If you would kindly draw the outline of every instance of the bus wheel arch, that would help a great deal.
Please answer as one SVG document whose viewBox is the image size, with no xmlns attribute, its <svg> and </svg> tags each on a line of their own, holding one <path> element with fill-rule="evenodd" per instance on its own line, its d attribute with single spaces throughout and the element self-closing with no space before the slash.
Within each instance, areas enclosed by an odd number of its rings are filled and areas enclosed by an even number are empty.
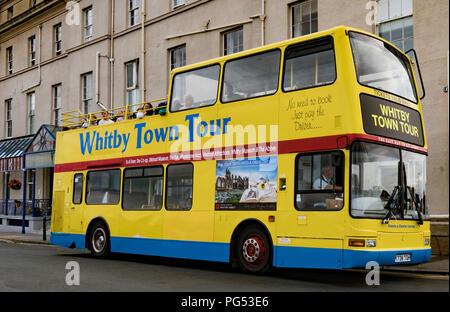
<svg viewBox="0 0 450 312">
<path fill-rule="evenodd" d="M 97 217 L 91 220 L 86 231 L 86 245 L 87 249 L 91 251 L 91 254 L 95 257 L 100 258 L 104 258 L 109 254 L 110 250 L 110 232 L 108 224 L 104 218 L 100 217 Z"/>
<path fill-rule="evenodd" d="M 231 237 L 230 250 L 230 262 L 233 268 L 236 268 L 240 267 L 243 271 L 249 273 L 264 274 L 272 267 L 273 255 L 273 241 L 270 232 L 264 223 L 256 219 L 247 219 L 240 222 L 234 230 Z M 261 259 L 261 265 L 250 265 L 251 259 L 249 259 L 255 256 L 258 257 L 259 252 L 263 252 L 267 258 Z M 243 249 L 244 246 L 249 247 L 251 254 L 247 254 Z M 251 260 L 260 260 L 255 258 Z"/>
</svg>

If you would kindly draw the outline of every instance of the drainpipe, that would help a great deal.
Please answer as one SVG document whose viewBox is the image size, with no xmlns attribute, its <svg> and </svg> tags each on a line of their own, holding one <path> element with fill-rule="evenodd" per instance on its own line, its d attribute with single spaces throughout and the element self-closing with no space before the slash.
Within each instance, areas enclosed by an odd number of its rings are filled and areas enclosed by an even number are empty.
<svg viewBox="0 0 450 312">
<path fill-rule="evenodd" d="M 97 51 L 96 54 L 95 73 L 95 103 L 99 104 L 100 98 L 99 82 L 100 76 L 99 78 L 100 59 L 101 55 L 99 51 Z"/>
<path fill-rule="evenodd" d="M 140 102 L 146 102 L 146 91 L 145 72 L 145 57 L 146 51 L 145 30 L 146 8 L 146 0 L 142 0 L 141 21 L 141 98 Z"/>
<path fill-rule="evenodd" d="M 115 19 L 114 21 L 115 15 L 115 0 L 111 0 L 111 21 L 110 30 L 111 36 L 110 57 L 110 109 L 112 110 L 114 106 L 114 53 L 114 31 Z"/>
<path fill-rule="evenodd" d="M 266 13 L 265 4 L 265 0 L 261 0 L 261 14 L 260 18 L 261 22 L 261 45 L 264 46 L 265 44 L 265 25 Z"/>
</svg>

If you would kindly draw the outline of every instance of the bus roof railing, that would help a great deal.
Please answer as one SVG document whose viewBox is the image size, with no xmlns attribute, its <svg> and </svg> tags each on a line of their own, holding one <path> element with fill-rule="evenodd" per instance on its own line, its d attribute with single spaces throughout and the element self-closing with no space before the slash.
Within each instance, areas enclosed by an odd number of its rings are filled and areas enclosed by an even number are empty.
<svg viewBox="0 0 450 312">
<path fill-rule="evenodd" d="M 62 126 L 63 130 L 67 130 L 81 128 L 85 128 L 93 126 L 97 126 L 100 120 L 104 119 L 103 115 L 106 111 L 108 114 L 104 116 L 110 119 L 114 122 L 122 121 L 132 119 L 148 117 L 154 115 L 165 115 L 167 110 L 167 98 L 159 99 L 136 104 L 128 105 L 106 110 L 84 114 L 79 110 L 75 110 L 62 113 L 63 117 L 61 120 L 63 124 Z M 150 107 L 145 107 L 147 103 Z"/>
</svg>

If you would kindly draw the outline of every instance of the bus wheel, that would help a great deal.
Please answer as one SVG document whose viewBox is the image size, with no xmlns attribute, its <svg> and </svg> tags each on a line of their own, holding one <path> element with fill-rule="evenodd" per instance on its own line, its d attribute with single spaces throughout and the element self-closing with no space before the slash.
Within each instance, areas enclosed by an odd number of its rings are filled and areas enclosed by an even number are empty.
<svg viewBox="0 0 450 312">
<path fill-rule="evenodd" d="M 268 271 L 271 266 L 271 246 L 268 238 L 265 232 L 258 226 L 253 225 L 244 229 L 239 235 L 236 253 L 239 265 L 244 272 L 251 273 L 262 274 Z"/>
<path fill-rule="evenodd" d="M 103 222 L 97 222 L 92 228 L 89 241 L 89 248 L 93 256 L 97 258 L 102 258 L 106 257 L 109 253 L 110 249 L 109 242 L 109 236 L 106 227 Z"/>
</svg>

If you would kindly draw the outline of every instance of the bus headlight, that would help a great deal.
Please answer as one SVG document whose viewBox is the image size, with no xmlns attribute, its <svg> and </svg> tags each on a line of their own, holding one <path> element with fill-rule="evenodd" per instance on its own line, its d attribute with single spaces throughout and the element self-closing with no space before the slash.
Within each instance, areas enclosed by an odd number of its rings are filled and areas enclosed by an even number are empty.
<svg viewBox="0 0 450 312">
<path fill-rule="evenodd" d="M 430 242 L 429 239 L 430 238 L 425 238 L 424 241 L 424 245 L 427 246 L 428 246 Z"/>
<path fill-rule="evenodd" d="M 376 241 L 375 239 L 371 239 L 366 241 L 366 246 L 369 247 L 376 247 Z"/>
</svg>

